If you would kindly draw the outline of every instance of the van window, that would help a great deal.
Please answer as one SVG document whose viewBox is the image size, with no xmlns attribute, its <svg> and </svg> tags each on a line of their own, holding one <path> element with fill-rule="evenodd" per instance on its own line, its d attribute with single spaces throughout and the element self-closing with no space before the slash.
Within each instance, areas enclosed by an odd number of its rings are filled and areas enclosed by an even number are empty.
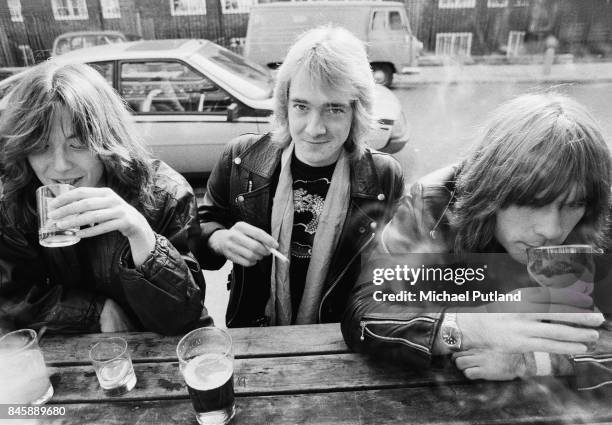
<svg viewBox="0 0 612 425">
<path fill-rule="evenodd" d="M 372 30 L 375 31 L 380 31 L 385 29 L 386 25 L 386 12 L 380 11 L 376 11 L 373 13 L 372 22 Z"/>
<path fill-rule="evenodd" d="M 391 11 L 389 14 L 389 21 L 390 29 L 393 30 L 403 30 L 402 20 L 399 11 Z"/>
<path fill-rule="evenodd" d="M 182 63 L 174 61 L 144 61 L 142 62 L 123 62 L 121 66 L 120 79 L 120 93 L 135 112 L 147 114 L 152 113 L 191 113 L 195 112 L 217 114 L 226 114 L 228 106 L 234 101 L 229 94 L 217 86 L 206 77 Z"/>
</svg>

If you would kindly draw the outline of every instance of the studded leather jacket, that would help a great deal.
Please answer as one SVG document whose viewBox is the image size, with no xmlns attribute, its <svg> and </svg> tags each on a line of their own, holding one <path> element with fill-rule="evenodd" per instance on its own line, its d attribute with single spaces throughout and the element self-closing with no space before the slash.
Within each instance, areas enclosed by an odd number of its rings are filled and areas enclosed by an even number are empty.
<svg viewBox="0 0 612 425">
<path fill-rule="evenodd" d="M 270 234 L 272 202 L 280 172 L 280 161 L 282 149 L 266 135 L 242 135 L 230 143 L 210 176 L 204 203 L 198 208 L 203 235 L 198 259 L 205 269 L 219 269 L 227 259 L 208 248 L 208 240 L 214 231 L 230 227 L 237 222 L 243 221 L 260 228 Z M 349 209 L 342 232 L 325 281 L 323 295 L 319 310 L 319 322 L 339 321 L 360 268 L 362 255 L 371 247 L 377 229 L 381 229 L 390 218 L 403 192 L 404 184 L 401 167 L 390 155 L 368 149 L 362 158 L 351 162 L 351 189 Z M 271 261 L 269 255 L 252 267 L 234 266 L 229 285 L 231 292 L 226 317 L 227 325 L 231 327 L 242 327 L 264 325 L 268 322 L 264 312 L 270 289 Z"/>
</svg>

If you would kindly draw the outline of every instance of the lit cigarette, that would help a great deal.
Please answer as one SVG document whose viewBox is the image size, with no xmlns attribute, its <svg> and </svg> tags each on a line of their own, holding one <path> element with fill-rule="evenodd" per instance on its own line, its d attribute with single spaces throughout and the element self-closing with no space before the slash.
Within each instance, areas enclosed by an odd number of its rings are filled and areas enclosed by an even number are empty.
<svg viewBox="0 0 612 425">
<path fill-rule="evenodd" d="M 289 262 L 289 259 L 277 250 L 273 248 L 269 247 L 268 250 L 269 248 L 270 253 L 280 260 L 284 262 Z"/>
</svg>

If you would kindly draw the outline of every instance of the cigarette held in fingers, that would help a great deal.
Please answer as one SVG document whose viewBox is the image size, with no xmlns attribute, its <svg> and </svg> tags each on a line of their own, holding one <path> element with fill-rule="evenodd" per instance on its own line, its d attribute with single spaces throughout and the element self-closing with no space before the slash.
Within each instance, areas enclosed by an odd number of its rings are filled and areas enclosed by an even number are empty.
<svg viewBox="0 0 612 425">
<path fill-rule="evenodd" d="M 280 260 L 284 262 L 289 262 L 289 259 L 277 250 L 273 248 L 269 247 L 268 250 L 269 248 L 270 253 Z"/>
</svg>

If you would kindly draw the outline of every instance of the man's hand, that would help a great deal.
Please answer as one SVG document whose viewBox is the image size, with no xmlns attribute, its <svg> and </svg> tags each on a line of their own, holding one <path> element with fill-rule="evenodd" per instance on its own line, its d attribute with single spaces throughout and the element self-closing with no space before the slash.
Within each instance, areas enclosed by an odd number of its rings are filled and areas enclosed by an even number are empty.
<svg viewBox="0 0 612 425">
<path fill-rule="evenodd" d="M 136 328 L 131 322 L 125 313 L 116 302 L 109 298 L 105 302 L 99 320 L 101 332 L 120 332 L 137 330 Z"/>
<path fill-rule="evenodd" d="M 253 266 L 255 264 L 265 256 L 270 255 L 269 248 L 278 248 L 278 243 L 274 238 L 264 231 L 245 222 L 238 222 L 232 228 L 214 231 L 209 240 L 209 246 L 215 252 L 224 256 L 229 260 L 237 264 L 247 267 Z"/>
<path fill-rule="evenodd" d="M 527 376 L 534 375 L 535 371 L 529 370 L 528 364 L 533 362 L 527 362 L 526 356 L 532 356 L 532 353 L 505 353 L 497 351 L 475 349 L 454 353 L 452 357 L 458 369 L 462 371 L 467 378 L 473 380 L 478 379 L 503 381 Z"/>
<path fill-rule="evenodd" d="M 457 323 L 463 334 L 463 348 L 467 350 L 476 348 L 489 349 L 513 353 L 540 351 L 563 354 L 579 354 L 587 351 L 587 345 L 597 341 L 599 337 L 598 330 L 588 328 L 597 328 L 604 320 L 603 314 L 591 311 L 592 300 L 589 296 L 565 289 L 551 288 L 522 288 L 521 302 L 511 302 L 493 303 L 474 309 L 458 309 Z"/>
</svg>

